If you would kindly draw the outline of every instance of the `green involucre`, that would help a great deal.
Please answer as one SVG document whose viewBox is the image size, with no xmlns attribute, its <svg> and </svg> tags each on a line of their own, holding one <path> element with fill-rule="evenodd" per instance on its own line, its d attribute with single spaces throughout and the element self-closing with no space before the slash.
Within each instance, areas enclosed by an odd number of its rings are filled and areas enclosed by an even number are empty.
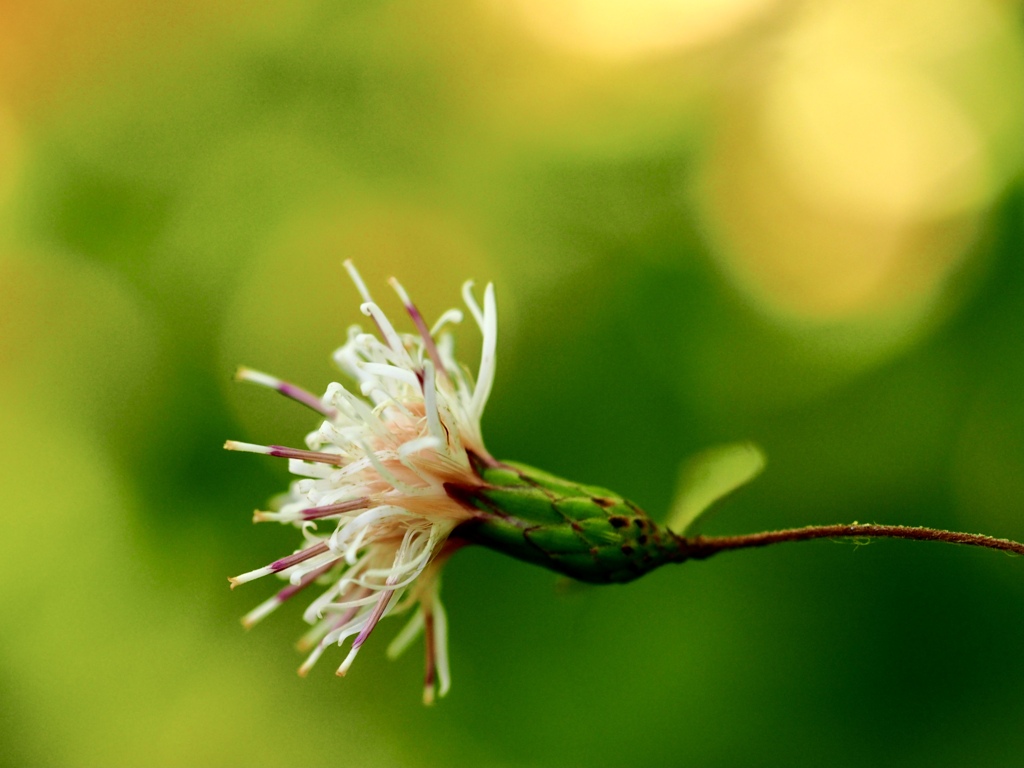
<svg viewBox="0 0 1024 768">
<path fill-rule="evenodd" d="M 679 557 L 681 540 L 675 534 L 651 520 L 641 508 L 608 489 L 575 483 L 518 463 L 477 467 L 483 485 L 475 487 L 449 486 L 449 494 L 478 513 L 473 520 L 460 526 L 454 534 L 468 541 L 486 546 L 525 561 L 538 564 L 582 581 L 594 583 L 627 582 Z"/>
</svg>

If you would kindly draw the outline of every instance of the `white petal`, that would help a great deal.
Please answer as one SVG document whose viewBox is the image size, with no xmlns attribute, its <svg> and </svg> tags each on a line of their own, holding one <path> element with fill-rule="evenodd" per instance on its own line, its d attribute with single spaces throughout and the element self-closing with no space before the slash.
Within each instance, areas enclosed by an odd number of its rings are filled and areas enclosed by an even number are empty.
<svg viewBox="0 0 1024 768">
<path fill-rule="evenodd" d="M 488 284 L 484 298 L 484 314 L 481 326 L 483 334 L 483 344 L 479 372 L 470 410 L 472 418 L 479 420 L 484 410 L 494 380 L 496 364 L 497 325 L 497 312 L 493 284 Z"/>
<path fill-rule="evenodd" d="M 438 694 L 440 698 L 446 695 L 450 688 L 451 681 L 448 651 L 448 630 L 447 615 L 439 595 L 439 587 L 435 584 L 433 601 L 434 615 L 435 650 L 439 687 Z"/>
</svg>

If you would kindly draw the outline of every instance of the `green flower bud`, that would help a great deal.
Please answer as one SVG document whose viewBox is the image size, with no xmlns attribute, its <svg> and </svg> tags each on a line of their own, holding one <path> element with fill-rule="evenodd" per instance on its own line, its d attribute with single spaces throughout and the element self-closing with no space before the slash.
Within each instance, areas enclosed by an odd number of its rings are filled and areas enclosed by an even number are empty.
<svg viewBox="0 0 1024 768">
<path fill-rule="evenodd" d="M 532 467 L 512 462 L 485 465 L 475 462 L 482 485 L 447 484 L 446 489 L 451 497 L 474 511 L 474 517 L 453 530 L 452 537 L 483 545 L 524 561 L 540 565 L 578 580 L 591 583 L 628 582 L 667 562 L 682 557 L 682 539 L 667 528 L 657 524 L 637 505 L 608 489 L 568 481 Z"/>
</svg>

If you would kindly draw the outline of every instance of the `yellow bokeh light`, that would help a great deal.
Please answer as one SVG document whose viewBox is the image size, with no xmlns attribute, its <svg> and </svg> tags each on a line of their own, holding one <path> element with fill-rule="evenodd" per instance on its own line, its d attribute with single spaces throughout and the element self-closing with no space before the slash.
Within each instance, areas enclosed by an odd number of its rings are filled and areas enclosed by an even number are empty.
<svg viewBox="0 0 1024 768">
<path fill-rule="evenodd" d="M 545 42 L 574 51 L 607 58 L 622 59 L 689 48 L 718 40 L 755 19 L 776 4 L 777 0 L 632 0 L 516 0 L 511 6 L 529 29 Z"/>
<path fill-rule="evenodd" d="M 874 330 L 872 343 L 897 343 L 935 308 L 974 237 L 982 213 L 1020 168 L 1019 136 L 1024 127 L 1024 49 L 1019 33 L 985 3 L 950 0 L 932 4 L 911 1 L 897 8 L 874 0 L 862 3 L 822 2 L 801 9 L 769 57 L 752 57 L 738 87 L 722 97 L 715 146 L 705 166 L 700 204 L 719 259 L 738 285 L 772 314 L 811 323 L 867 322 Z M 877 334 L 878 321 L 892 323 L 887 333 Z"/>
<path fill-rule="evenodd" d="M 823 204 L 873 215 L 896 216 L 943 215 L 976 207 L 992 198 L 999 185 L 998 167 L 1007 163 L 998 135 L 1021 128 L 1021 74 L 1012 64 L 1020 55 L 1020 43 L 989 51 L 990 33 L 1003 28 L 994 24 L 986 5 L 950 0 L 925 7 L 910 5 L 894 15 L 884 3 L 814 4 L 797 22 L 786 40 L 764 95 L 763 115 L 765 135 L 781 169 L 808 195 Z M 968 99 L 959 80 L 971 81 L 972 91 L 979 87 L 999 91 L 1004 104 L 1018 106 L 995 127 L 981 105 Z M 947 78 L 943 62 L 966 56 L 976 66 L 960 70 L 958 78 Z"/>
<path fill-rule="evenodd" d="M 705 170 L 702 201 L 703 211 L 720 260 L 739 287 L 771 313 L 803 321 L 836 322 L 903 310 L 923 311 L 975 231 L 973 221 L 963 218 L 926 222 L 884 217 L 875 218 L 856 212 L 819 204 L 788 183 L 788 179 L 766 159 L 762 145 L 740 128 L 730 132 Z"/>
<path fill-rule="evenodd" d="M 931 83 L 914 73 L 866 65 L 810 68 L 798 76 L 781 79 L 767 107 L 768 134 L 780 166 L 794 184 L 821 203 L 873 215 L 908 217 L 924 214 L 954 212 L 972 207 L 989 195 L 991 175 L 983 141 L 961 108 Z"/>
</svg>

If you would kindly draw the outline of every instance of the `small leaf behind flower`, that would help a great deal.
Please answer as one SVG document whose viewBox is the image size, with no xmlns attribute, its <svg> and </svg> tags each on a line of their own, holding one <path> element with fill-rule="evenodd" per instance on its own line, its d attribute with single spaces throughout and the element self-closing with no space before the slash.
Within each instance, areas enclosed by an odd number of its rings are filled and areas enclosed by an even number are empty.
<svg viewBox="0 0 1024 768">
<path fill-rule="evenodd" d="M 675 498 L 671 507 L 667 523 L 667 528 L 680 535 L 685 535 L 699 517 L 713 504 L 739 487 L 751 481 L 763 471 L 766 461 L 765 453 L 756 445 L 750 442 L 723 445 L 708 449 L 684 461 L 681 467 Z"/>
</svg>

